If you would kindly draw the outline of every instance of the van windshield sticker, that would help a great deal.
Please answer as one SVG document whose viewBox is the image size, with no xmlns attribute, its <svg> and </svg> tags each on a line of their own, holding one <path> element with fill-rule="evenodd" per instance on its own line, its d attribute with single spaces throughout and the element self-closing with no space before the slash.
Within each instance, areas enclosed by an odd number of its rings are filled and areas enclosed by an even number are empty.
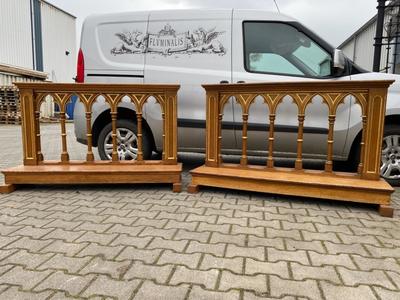
<svg viewBox="0 0 400 300">
<path fill-rule="evenodd" d="M 163 29 L 156 33 L 151 33 L 145 34 L 139 31 L 126 31 L 114 34 L 120 39 L 118 44 L 111 50 L 111 54 L 115 55 L 128 54 L 157 53 L 161 54 L 165 56 L 175 53 L 186 54 L 194 53 L 211 54 L 213 53 L 221 55 L 226 55 L 226 49 L 223 45 L 217 38 L 225 33 L 224 31 L 219 32 L 214 29 L 206 30 L 201 27 L 195 30 L 191 33 L 188 31 L 184 33 L 176 33 L 174 29 L 168 24 L 166 24 Z"/>
</svg>

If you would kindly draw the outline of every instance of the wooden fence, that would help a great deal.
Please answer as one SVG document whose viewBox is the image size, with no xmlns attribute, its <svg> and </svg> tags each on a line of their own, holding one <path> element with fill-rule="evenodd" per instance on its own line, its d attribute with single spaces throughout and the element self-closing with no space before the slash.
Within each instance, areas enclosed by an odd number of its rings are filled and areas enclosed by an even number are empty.
<svg viewBox="0 0 400 300">
<path fill-rule="evenodd" d="M 380 178 L 381 151 L 385 113 L 387 89 L 393 81 L 312 81 L 307 82 L 203 85 L 207 94 L 206 111 L 206 154 L 205 165 L 191 171 L 192 181 L 188 189 L 192 193 L 196 193 L 200 186 L 210 186 L 271 193 L 357 202 L 374 203 L 379 205 L 380 214 L 390 216 L 394 213 L 390 205 L 390 196 L 393 191 L 392 187 Z M 360 105 L 363 128 L 361 142 L 361 157 L 357 173 L 341 173 L 332 171 L 333 159 L 334 130 L 337 108 L 349 95 L 353 96 L 356 102 Z M 316 96 L 321 96 L 328 109 L 327 123 L 329 127 L 327 142 L 327 153 L 324 171 L 303 169 L 303 134 L 306 108 Z M 298 111 L 297 154 L 294 168 L 278 168 L 274 166 L 275 121 L 278 107 L 286 96 L 291 97 Z M 262 97 L 269 110 L 269 131 L 265 136 L 268 141 L 268 155 L 265 167 L 249 165 L 247 153 L 248 135 L 248 124 L 250 107 L 257 97 Z M 224 164 L 221 156 L 222 124 L 224 107 L 233 96 L 242 108 L 242 151 L 240 164 Z"/>
<path fill-rule="evenodd" d="M 20 91 L 22 126 L 23 166 L 4 170 L 5 184 L 0 190 L 8 193 L 15 189 L 15 185 L 24 184 L 95 184 L 104 183 L 108 184 L 117 183 L 172 183 L 174 192 L 179 192 L 181 188 L 181 177 L 182 165 L 177 163 L 177 97 L 178 85 L 148 85 L 114 84 L 63 84 L 41 83 L 16 83 Z M 66 107 L 72 96 L 78 96 L 85 108 L 87 133 L 87 152 L 85 161 L 70 161 L 67 145 L 66 120 Z M 50 161 L 44 160 L 41 147 L 40 121 L 40 106 L 47 96 L 52 97 L 60 109 L 60 130 L 62 149 L 59 161 Z M 142 148 L 143 116 L 143 107 L 150 97 L 154 98 L 160 104 L 163 123 L 163 151 L 161 160 L 144 160 Z M 112 123 L 112 161 L 95 161 L 93 152 L 92 129 L 92 106 L 101 97 L 109 104 Z M 137 130 L 137 141 L 138 151 L 136 160 L 128 161 L 119 161 L 117 149 L 117 129 L 118 105 L 127 98 L 135 106 Z"/>
</svg>

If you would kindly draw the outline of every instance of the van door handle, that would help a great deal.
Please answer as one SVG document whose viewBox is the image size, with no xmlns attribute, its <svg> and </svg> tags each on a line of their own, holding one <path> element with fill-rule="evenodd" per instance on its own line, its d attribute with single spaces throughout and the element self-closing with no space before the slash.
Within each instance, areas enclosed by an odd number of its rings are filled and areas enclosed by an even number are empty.
<svg viewBox="0 0 400 300">
<path fill-rule="evenodd" d="M 242 84 L 240 83 L 245 83 L 245 81 L 237 81 L 237 83 Z"/>
<path fill-rule="evenodd" d="M 223 80 L 219 82 L 221 83 L 219 84 L 229 84 L 229 81 L 225 80 Z"/>
</svg>

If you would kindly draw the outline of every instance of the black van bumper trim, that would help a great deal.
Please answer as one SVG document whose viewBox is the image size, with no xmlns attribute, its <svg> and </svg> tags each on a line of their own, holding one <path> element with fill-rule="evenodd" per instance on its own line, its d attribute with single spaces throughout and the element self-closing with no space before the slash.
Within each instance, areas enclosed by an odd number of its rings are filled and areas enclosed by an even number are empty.
<svg viewBox="0 0 400 300">
<path fill-rule="evenodd" d="M 100 74 L 98 73 L 94 74 L 91 73 L 86 75 L 86 76 L 91 77 L 115 77 L 136 78 L 144 78 L 144 75 L 140 75 L 126 74 Z"/>
<path fill-rule="evenodd" d="M 206 128 L 206 123 L 204 120 L 186 119 L 178 119 L 178 127 L 191 128 Z M 298 131 L 298 126 L 282 125 L 275 125 L 274 128 L 275 132 L 282 132 L 297 133 Z M 269 124 L 249 123 L 248 128 L 249 131 L 269 131 Z M 329 130 L 325 128 L 311 127 L 304 127 L 303 132 L 305 133 L 324 134 L 328 134 Z M 229 129 L 242 130 L 242 123 L 228 122 L 222 122 L 222 129 Z"/>
</svg>

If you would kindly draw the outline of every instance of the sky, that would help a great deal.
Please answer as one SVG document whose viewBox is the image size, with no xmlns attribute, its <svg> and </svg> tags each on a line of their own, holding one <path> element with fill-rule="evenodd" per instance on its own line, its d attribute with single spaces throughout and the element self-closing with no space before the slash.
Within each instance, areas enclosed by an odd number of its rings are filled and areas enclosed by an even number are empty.
<svg viewBox="0 0 400 300">
<path fill-rule="evenodd" d="M 322 37 L 332 45 L 337 46 L 358 29 L 372 17 L 376 14 L 377 0 L 276 0 L 281 13 L 288 15 L 298 20 L 304 25 L 312 30 Z M 63 9 L 77 17 L 77 40 L 79 40 L 82 24 L 86 16 L 93 14 L 128 11 L 147 10 L 170 9 L 201 8 L 234 8 L 263 9 L 277 11 L 276 7 L 273 0 L 149 0 L 145 1 L 141 0 L 46 0 L 49 2 Z"/>
</svg>

